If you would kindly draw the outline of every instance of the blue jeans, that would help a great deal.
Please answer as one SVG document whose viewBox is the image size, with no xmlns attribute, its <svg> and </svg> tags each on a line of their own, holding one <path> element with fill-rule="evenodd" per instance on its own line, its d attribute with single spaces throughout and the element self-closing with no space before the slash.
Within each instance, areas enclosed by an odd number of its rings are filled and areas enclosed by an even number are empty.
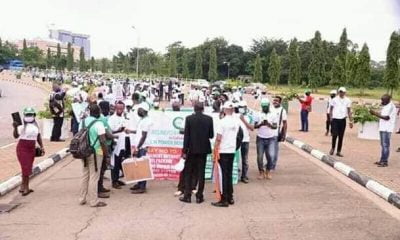
<svg viewBox="0 0 400 240">
<path fill-rule="evenodd" d="M 391 134 L 390 132 L 386 132 L 380 131 L 380 139 L 382 151 L 381 152 L 381 157 L 380 162 L 383 163 L 388 163 L 388 160 L 390 152 L 390 142 Z"/>
<path fill-rule="evenodd" d="M 264 172 L 264 167 L 268 171 L 273 169 L 274 165 L 273 166 L 273 161 L 276 159 L 277 153 L 276 151 L 277 149 L 276 145 L 278 144 L 278 140 L 277 137 L 267 138 L 263 138 L 257 137 L 256 143 L 257 147 L 257 160 L 258 168 L 260 172 Z M 263 161 L 263 157 L 265 153 L 267 164 L 264 166 Z"/>
<path fill-rule="evenodd" d="M 146 156 L 147 152 L 147 149 L 140 149 L 138 152 L 137 157 L 139 158 L 145 156 Z M 141 189 L 146 189 L 147 181 L 141 181 L 137 184 L 140 188 Z"/>
<path fill-rule="evenodd" d="M 308 116 L 309 112 L 306 110 L 301 110 L 301 130 L 304 131 L 308 131 Z"/>
<path fill-rule="evenodd" d="M 277 138 L 275 143 L 274 141 L 275 148 L 274 157 L 272 161 L 272 168 L 270 169 L 275 170 L 278 158 L 279 152 L 279 142 Z"/>
</svg>

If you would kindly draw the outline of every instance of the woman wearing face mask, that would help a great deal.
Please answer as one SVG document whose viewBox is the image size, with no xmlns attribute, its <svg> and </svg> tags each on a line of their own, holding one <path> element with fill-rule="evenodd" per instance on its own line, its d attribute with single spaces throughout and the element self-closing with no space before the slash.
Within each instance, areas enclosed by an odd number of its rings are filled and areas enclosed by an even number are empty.
<svg viewBox="0 0 400 240">
<path fill-rule="evenodd" d="M 19 138 L 16 150 L 17 154 L 17 157 L 21 167 L 22 177 L 22 184 L 19 191 L 24 197 L 34 191 L 29 188 L 29 177 L 32 173 L 32 167 L 35 156 L 35 152 L 36 140 L 40 147 L 42 154 L 45 153 L 38 125 L 35 119 L 36 114 L 34 108 L 25 108 L 23 113 L 24 115 L 23 121 L 23 125 L 18 125 L 15 121 L 13 124 L 14 130 L 13 134 L 15 138 Z"/>
</svg>

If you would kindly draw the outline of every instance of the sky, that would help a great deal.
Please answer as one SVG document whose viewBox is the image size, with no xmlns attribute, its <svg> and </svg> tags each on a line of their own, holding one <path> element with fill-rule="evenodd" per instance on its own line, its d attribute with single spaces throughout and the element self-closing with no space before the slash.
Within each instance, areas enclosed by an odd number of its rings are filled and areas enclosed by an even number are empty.
<svg viewBox="0 0 400 240">
<path fill-rule="evenodd" d="M 166 46 L 176 41 L 182 41 L 186 47 L 193 47 L 198 45 L 208 38 L 223 37 L 230 43 L 241 45 L 247 50 L 251 44 L 253 39 L 264 37 L 282 39 L 287 41 L 295 37 L 300 40 L 308 40 L 312 38 L 316 29 L 320 31 L 324 39 L 331 41 L 338 42 L 342 31 L 346 26 L 349 39 L 361 45 L 366 42 L 369 46 L 372 59 L 380 61 L 385 59 L 387 47 L 391 32 L 400 29 L 400 0 L 212 0 L 33 0 L 0 0 L 2 11 L 0 15 L 0 37 L 7 40 L 28 39 L 39 37 L 44 38 L 48 37 L 48 28 L 52 23 L 57 28 L 90 35 L 92 55 L 97 58 L 104 57 L 110 57 L 119 51 L 127 52 L 131 46 L 152 47 L 155 51 L 166 52 Z M 136 30 L 132 29 L 134 25 Z"/>
</svg>

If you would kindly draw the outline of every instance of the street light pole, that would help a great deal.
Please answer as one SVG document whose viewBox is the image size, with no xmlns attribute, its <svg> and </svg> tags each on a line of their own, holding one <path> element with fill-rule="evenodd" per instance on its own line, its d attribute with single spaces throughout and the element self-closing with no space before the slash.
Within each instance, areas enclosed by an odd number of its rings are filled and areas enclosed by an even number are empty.
<svg viewBox="0 0 400 240">
<path fill-rule="evenodd" d="M 132 26 L 132 29 L 136 30 L 137 35 L 137 53 L 136 66 L 136 70 L 137 78 L 139 78 L 139 42 L 140 38 L 139 37 L 139 33 L 137 29 L 134 27 L 136 26 Z"/>
<path fill-rule="evenodd" d="M 227 77 L 229 81 L 229 77 L 230 71 L 229 73 L 230 62 L 222 62 L 227 65 Z"/>
</svg>

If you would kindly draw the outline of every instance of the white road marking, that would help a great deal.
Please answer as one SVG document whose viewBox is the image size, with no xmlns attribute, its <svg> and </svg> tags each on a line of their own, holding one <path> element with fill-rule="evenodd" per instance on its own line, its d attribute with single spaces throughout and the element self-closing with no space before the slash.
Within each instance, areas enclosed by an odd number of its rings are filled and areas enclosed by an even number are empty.
<svg viewBox="0 0 400 240">
<path fill-rule="evenodd" d="M 11 143 L 0 147 L 0 149 L 4 149 L 11 146 L 17 144 L 15 142 L 13 143 Z"/>
</svg>

